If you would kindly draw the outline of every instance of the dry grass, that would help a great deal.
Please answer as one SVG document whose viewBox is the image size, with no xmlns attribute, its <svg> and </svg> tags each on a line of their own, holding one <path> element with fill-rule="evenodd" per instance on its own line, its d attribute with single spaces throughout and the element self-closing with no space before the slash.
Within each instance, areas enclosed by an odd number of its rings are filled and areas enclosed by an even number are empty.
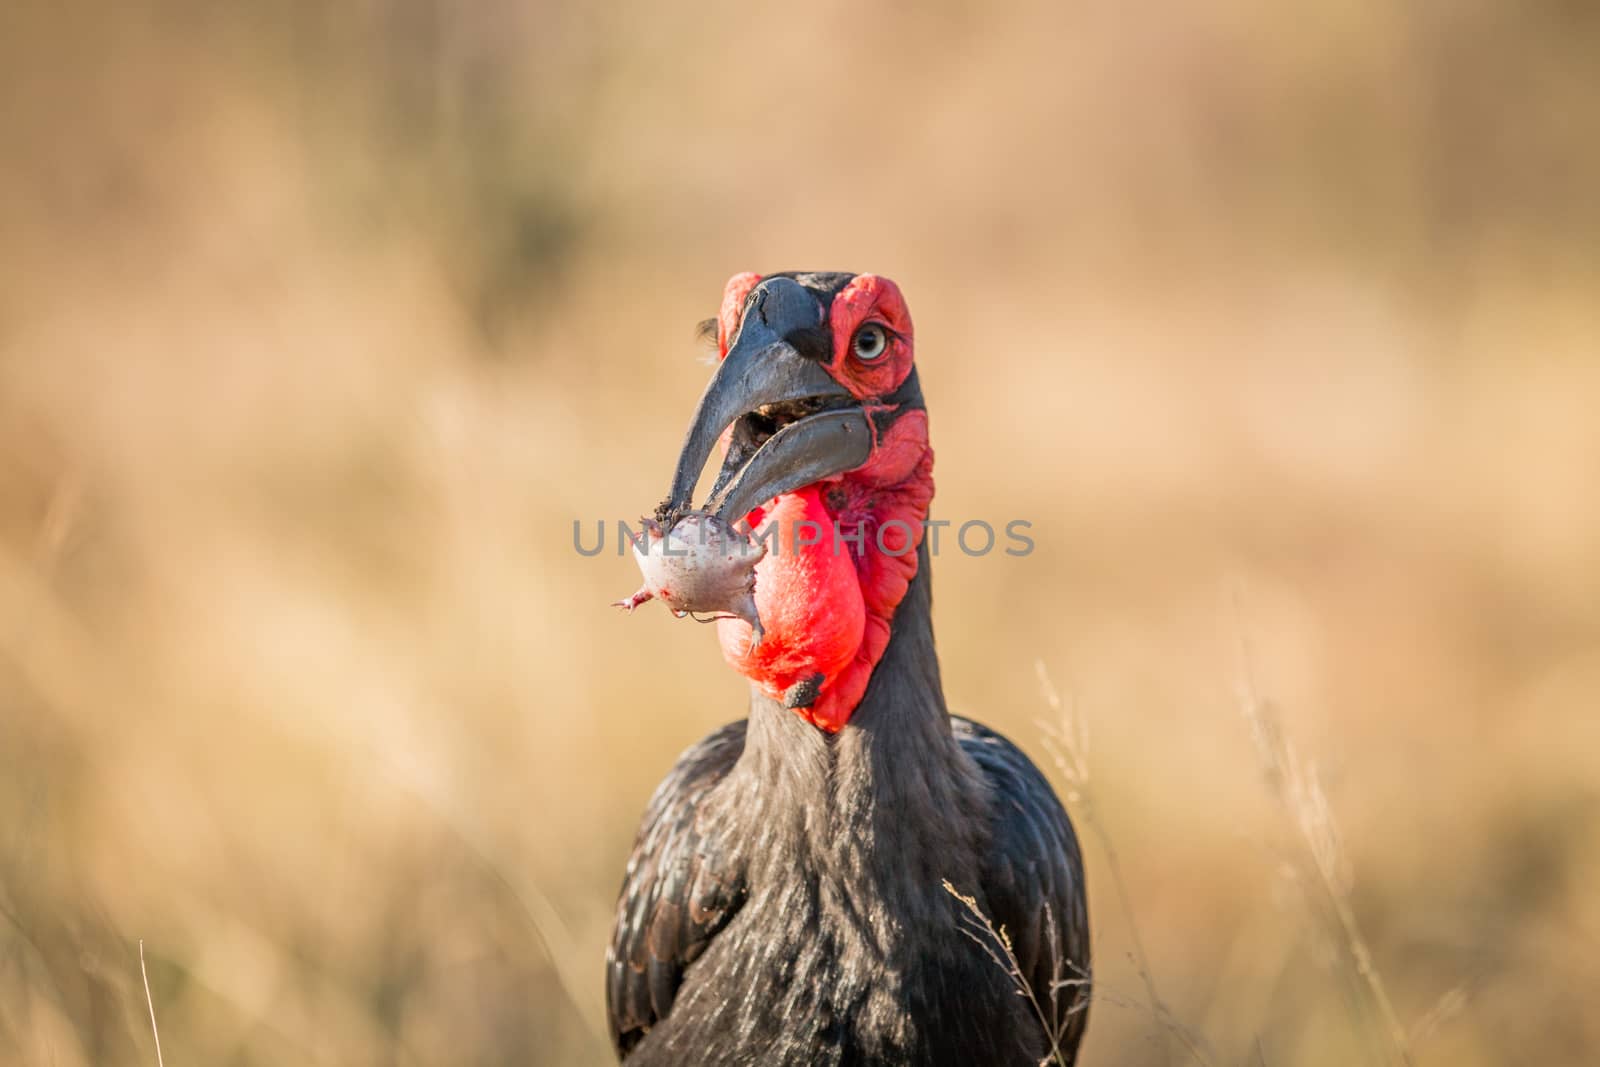
<svg viewBox="0 0 1600 1067">
<path fill-rule="evenodd" d="M 1163 1019 L 1181 1020 L 1209 1062 L 1334 1067 L 1409 1054 L 1418 1067 L 1593 1063 L 1600 1041 L 1591 990 L 1600 987 L 1600 598 L 1598 217 L 1600 28 L 1588 7 L 1208 0 L 1131 18 L 1119 4 L 787 7 L 770 21 L 748 6 L 68 3 L 0 15 L 0 818 L 0 1063 L 149 1067 L 151 1004 L 175 1064 L 600 1064 L 601 962 L 620 870 L 644 800 L 678 751 L 739 712 L 743 694 L 703 627 L 605 606 L 637 581 L 629 559 L 573 553 L 572 519 L 632 519 L 659 498 L 705 369 L 691 334 L 735 269 L 874 268 L 901 282 L 913 310 L 938 462 L 938 517 L 1032 522 L 1032 556 L 971 558 L 947 547 L 935 562 L 936 628 L 951 702 L 1016 738 L 1034 736 L 1034 654 L 1071 661 L 1072 694 L 1094 717 L 1090 874 L 1098 986 L 1124 1004 L 1093 1018 L 1082 1062 L 1143 1067 L 1195 1058 Z M 1244 587 L 1258 687 L 1297 754 L 1264 792 L 1233 681 L 1234 623 L 1217 590 Z M 151 947 L 146 997 L 136 937 Z"/>
<path fill-rule="evenodd" d="M 1205 1047 L 1204 1039 L 1179 1020 L 1160 993 L 1149 961 L 1118 851 L 1095 806 L 1089 758 L 1091 735 L 1089 721 L 1075 703 L 1064 703 L 1042 659 L 1034 662 L 1041 694 L 1051 716 L 1039 722 L 1045 747 L 1061 780 L 1067 784 L 1064 799 L 1075 817 L 1075 825 L 1087 829 L 1098 846 L 1107 877 L 1115 889 L 1120 912 L 1127 931 L 1129 956 L 1142 984 L 1146 1003 L 1163 1041 L 1169 1036 L 1178 1042 L 1192 1061 L 1208 1067 L 1214 1062 L 1214 1053 Z M 1109 990 L 1102 995 L 1113 1000 Z"/>
<path fill-rule="evenodd" d="M 145 963 L 144 948 L 144 943 L 141 938 L 138 943 L 140 971 L 149 1013 L 152 1035 L 154 1041 L 157 1067 L 164 1067 L 164 1059 L 161 1049 L 159 1031 L 157 1023 L 153 998 L 150 992 L 148 973 Z"/>
<path fill-rule="evenodd" d="M 1371 1015 L 1351 1020 L 1358 1030 L 1371 1018 L 1380 1046 L 1379 1059 L 1413 1067 L 1412 1042 L 1429 1039 L 1466 1008 L 1469 993 L 1463 984 L 1449 989 L 1408 1029 L 1399 1020 L 1351 904 L 1354 872 L 1314 763 L 1304 760 L 1257 692 L 1251 653 L 1240 626 L 1240 707 L 1259 755 L 1265 784 L 1293 829 L 1295 847 L 1284 862 L 1294 884 L 1308 894 L 1307 912 L 1326 927 L 1318 932 L 1341 947 L 1340 963 L 1350 984 L 1362 987 Z M 1216 1056 L 1202 1037 L 1177 1017 L 1160 993 L 1150 965 L 1118 851 L 1095 806 L 1089 757 L 1091 732 L 1088 719 L 1074 703 L 1065 703 L 1042 660 L 1034 662 L 1039 686 L 1050 716 L 1038 723 L 1077 826 L 1091 834 L 1116 894 L 1131 961 L 1143 985 L 1144 1000 L 1159 1038 L 1176 1040 L 1191 1061 L 1209 1067 Z M 957 922 L 961 933 L 979 946 L 1026 1000 L 1050 1040 L 1050 1053 L 1040 1063 L 1068 1063 L 1060 1045 L 1070 1017 L 1057 1014 L 1061 990 L 1091 987 L 1097 1000 L 1123 1007 L 1139 1007 L 1132 999 L 1094 986 L 1093 976 L 1060 954 L 1055 920 L 1046 904 L 1045 924 L 1055 976 L 1048 990 L 1048 1012 L 1022 970 L 1004 926 L 997 927 L 972 895 L 965 895 L 946 880 L 943 888 L 965 907 Z M 1258 1062 L 1267 1062 L 1259 1040 L 1254 1045 Z M 1074 1010 L 1088 1008 L 1087 997 Z"/>
<path fill-rule="evenodd" d="M 1287 861 L 1295 884 L 1312 897 L 1307 910 L 1327 926 L 1326 935 L 1342 947 L 1341 961 L 1349 968 L 1353 981 L 1361 984 L 1384 1041 L 1384 1059 L 1410 1067 L 1414 1062 L 1406 1029 L 1400 1022 L 1354 912 L 1351 899 L 1354 882 L 1353 869 L 1314 762 L 1304 760 L 1277 721 L 1271 709 L 1257 693 L 1249 650 L 1241 629 L 1241 665 L 1240 706 L 1260 758 L 1265 782 L 1296 832 L 1297 849 Z"/>
<path fill-rule="evenodd" d="M 1050 948 L 1053 975 L 1044 1002 L 1022 971 L 1009 936 L 1003 926 L 997 927 L 982 910 L 974 896 L 963 894 L 947 880 L 943 882 L 944 890 L 963 905 L 964 910 L 958 917 L 958 927 L 961 933 L 972 941 L 1008 976 L 1018 995 L 1025 998 L 1049 1041 L 1050 1051 L 1040 1062 L 1040 1067 L 1053 1063 L 1068 1067 L 1068 1062 L 1061 1046 L 1073 1014 L 1088 1009 L 1089 997 L 1081 997 L 1064 1013 L 1060 1012 L 1060 997 L 1067 991 L 1077 991 L 1092 985 L 1092 975 L 1063 957 L 1059 947 L 1058 926 L 1046 902 L 1044 924 Z"/>
</svg>

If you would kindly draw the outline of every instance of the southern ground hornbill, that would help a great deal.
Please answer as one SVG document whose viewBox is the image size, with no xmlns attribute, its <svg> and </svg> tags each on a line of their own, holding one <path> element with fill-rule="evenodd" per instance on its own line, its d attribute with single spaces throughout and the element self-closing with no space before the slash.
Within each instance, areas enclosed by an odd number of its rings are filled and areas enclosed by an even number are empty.
<svg viewBox="0 0 1600 1067">
<path fill-rule="evenodd" d="M 752 683 L 748 718 L 722 727 L 683 755 L 651 799 L 627 867 L 607 962 L 608 1016 L 617 1050 L 631 1067 L 659 1064 L 998 1064 L 1073 1063 L 1087 1017 L 1089 941 L 1080 851 L 1066 814 L 1038 769 L 1007 739 L 946 709 L 930 620 L 929 554 L 922 526 L 933 491 L 927 417 L 913 360 L 912 324 L 899 288 L 885 277 L 841 273 L 743 274 L 729 280 L 716 326 L 720 364 L 699 404 L 680 454 L 671 492 L 654 518 L 665 528 L 686 514 L 701 468 L 720 439 L 725 459 L 705 511 L 777 534 L 753 572 L 762 638 L 736 613 L 718 623 L 725 658 Z M 1004 930 L 1038 1012 L 995 958 L 1005 952 L 962 929 L 961 905 L 943 886 L 947 880 Z"/>
</svg>

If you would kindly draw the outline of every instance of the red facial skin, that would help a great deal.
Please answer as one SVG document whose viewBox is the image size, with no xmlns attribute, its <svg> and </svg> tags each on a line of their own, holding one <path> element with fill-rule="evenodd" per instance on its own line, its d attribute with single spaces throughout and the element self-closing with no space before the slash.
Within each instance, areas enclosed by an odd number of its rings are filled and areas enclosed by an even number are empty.
<svg viewBox="0 0 1600 1067">
<path fill-rule="evenodd" d="M 926 412 L 917 410 L 903 413 L 876 442 L 865 465 L 776 498 L 746 516 L 753 530 L 773 521 L 779 524 L 772 549 L 756 568 L 755 601 L 766 631 L 761 643 L 751 650 L 749 624 L 735 618 L 719 621 L 719 636 L 726 661 L 776 700 L 797 682 L 818 674 L 824 679 L 816 701 L 796 713 L 820 728 L 834 733 L 843 728 L 860 702 L 872 672 L 888 644 L 892 617 L 917 570 L 923 524 L 934 489 Z M 901 293 L 893 281 L 873 275 L 858 275 L 833 300 L 830 317 L 834 353 L 827 371 L 872 411 L 909 376 L 913 361 L 913 326 Z M 719 317 L 719 351 L 725 357 L 750 292 L 762 276 L 744 272 L 728 280 Z M 858 329 L 872 321 L 890 330 L 889 351 L 869 364 L 854 357 L 851 344 Z M 797 522 L 816 523 L 797 538 Z M 821 530 L 819 543 L 796 548 L 798 541 L 814 539 Z"/>
</svg>

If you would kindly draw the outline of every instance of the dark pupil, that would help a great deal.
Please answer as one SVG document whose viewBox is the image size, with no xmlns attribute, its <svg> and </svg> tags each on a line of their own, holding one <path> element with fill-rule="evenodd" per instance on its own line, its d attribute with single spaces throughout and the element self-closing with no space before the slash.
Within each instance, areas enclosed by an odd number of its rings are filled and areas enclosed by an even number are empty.
<svg viewBox="0 0 1600 1067">
<path fill-rule="evenodd" d="M 881 336 L 878 331 L 870 329 L 862 334 L 858 342 L 858 350 L 865 354 L 871 355 L 876 353 L 881 343 Z"/>
</svg>

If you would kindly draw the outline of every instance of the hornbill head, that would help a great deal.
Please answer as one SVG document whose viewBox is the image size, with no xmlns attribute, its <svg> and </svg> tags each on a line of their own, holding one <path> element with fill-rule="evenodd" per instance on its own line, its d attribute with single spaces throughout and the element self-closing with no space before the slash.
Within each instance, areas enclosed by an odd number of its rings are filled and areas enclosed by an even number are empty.
<svg viewBox="0 0 1600 1067">
<path fill-rule="evenodd" d="M 741 273 L 728 280 L 716 325 L 720 363 L 699 402 L 680 452 L 671 489 L 655 516 L 668 525 L 691 508 L 694 489 L 707 459 L 720 442 L 724 459 L 705 508 L 730 523 L 742 521 L 770 548 L 756 567 L 755 601 L 766 633 L 752 645 L 750 624 L 739 618 L 722 619 L 718 627 L 725 656 L 734 668 L 818 727 L 835 732 L 848 722 L 889 639 L 894 613 L 917 570 L 924 521 L 933 490 L 927 420 L 913 361 L 913 326 L 896 283 L 872 274 L 791 272 L 767 275 Z"/>
</svg>

